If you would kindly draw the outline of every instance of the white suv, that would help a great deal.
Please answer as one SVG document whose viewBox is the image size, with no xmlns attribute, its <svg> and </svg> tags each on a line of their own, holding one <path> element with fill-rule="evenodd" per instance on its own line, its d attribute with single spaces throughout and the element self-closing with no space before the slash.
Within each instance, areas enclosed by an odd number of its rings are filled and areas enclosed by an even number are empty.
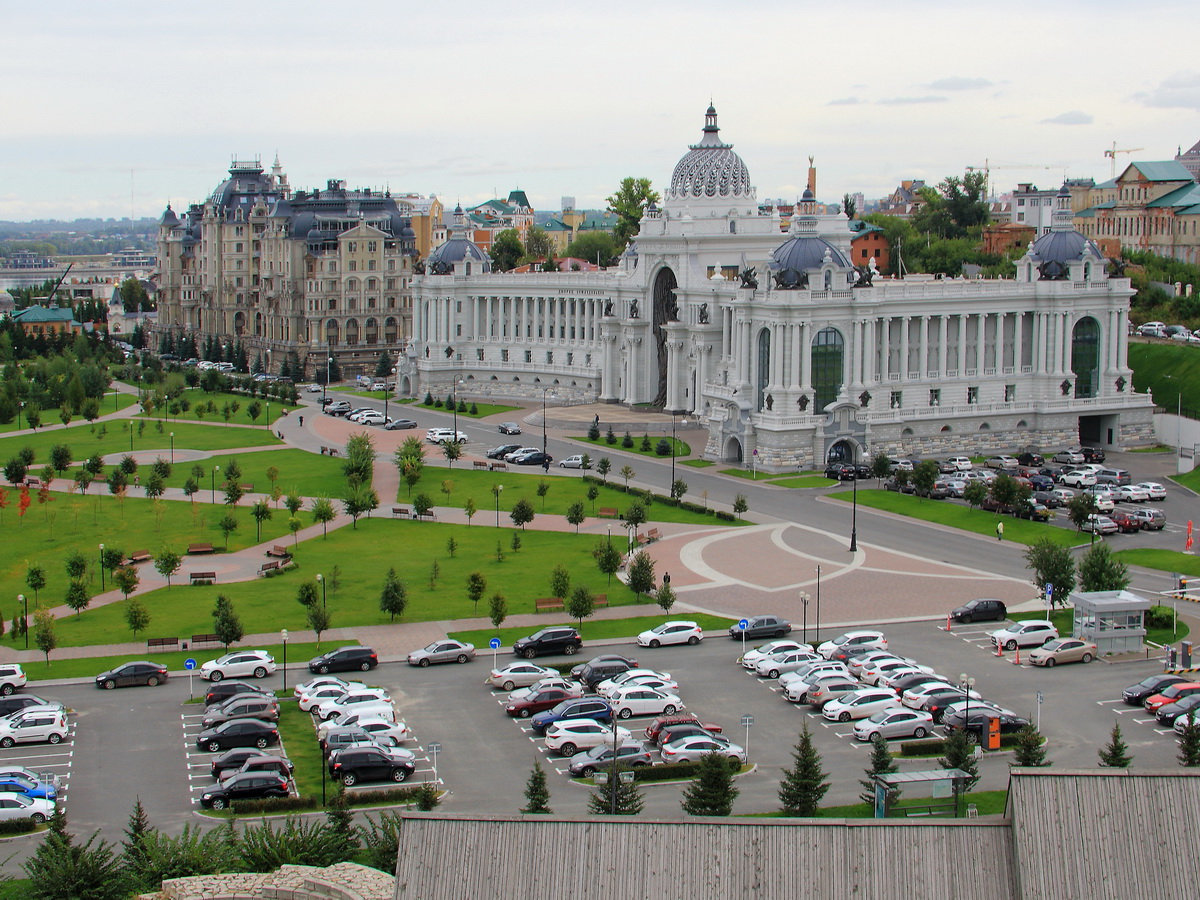
<svg viewBox="0 0 1200 900">
<path fill-rule="evenodd" d="M 0 665 L 0 694 L 6 696 L 10 695 L 17 689 L 26 686 L 26 676 L 21 665 L 17 663 Z"/>
<path fill-rule="evenodd" d="M 1016 622 L 1006 628 L 991 633 L 990 637 L 993 646 L 1000 645 L 1006 650 L 1015 650 L 1019 647 L 1039 647 L 1048 641 L 1060 637 L 1057 628 L 1049 622 L 1042 620 L 1028 620 Z"/>
<path fill-rule="evenodd" d="M 67 736 L 68 728 L 65 712 L 61 708 L 43 707 L 27 707 L 27 708 L 0 721 L 0 747 L 7 748 L 19 743 L 48 741 L 53 744 L 58 744 Z"/>
<path fill-rule="evenodd" d="M 970 472 L 973 468 L 973 464 L 969 457 L 963 456 L 948 457 L 947 462 L 955 467 L 956 471 L 963 472 Z"/>
</svg>

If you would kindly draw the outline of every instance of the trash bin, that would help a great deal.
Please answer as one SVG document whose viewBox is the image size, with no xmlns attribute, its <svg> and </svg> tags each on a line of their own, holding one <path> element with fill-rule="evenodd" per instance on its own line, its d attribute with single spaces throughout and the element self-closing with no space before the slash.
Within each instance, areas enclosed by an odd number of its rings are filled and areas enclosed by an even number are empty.
<svg viewBox="0 0 1200 900">
<path fill-rule="evenodd" d="M 998 717 L 988 717 L 987 724 L 984 747 L 988 750 L 998 750 L 1000 747 L 1000 721 Z"/>
</svg>

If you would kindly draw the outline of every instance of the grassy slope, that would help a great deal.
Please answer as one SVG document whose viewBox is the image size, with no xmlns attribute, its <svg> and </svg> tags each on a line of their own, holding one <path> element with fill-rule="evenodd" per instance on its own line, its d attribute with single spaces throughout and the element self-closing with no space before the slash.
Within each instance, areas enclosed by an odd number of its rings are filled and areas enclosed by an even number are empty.
<svg viewBox="0 0 1200 900">
<path fill-rule="evenodd" d="M 229 424 L 262 427 L 266 425 L 266 404 L 270 404 L 270 414 L 272 422 L 298 407 L 275 398 L 251 397 L 245 394 L 218 392 L 209 395 L 198 388 L 185 389 L 184 396 L 190 402 L 189 410 L 173 417 L 164 409 L 156 409 L 152 414 L 138 413 L 137 418 L 163 419 L 169 432 L 182 422 L 225 422 L 222 412 L 225 405 L 237 403 L 238 411 L 230 416 Z M 262 411 L 256 420 L 252 421 L 247 412 L 249 405 L 257 399 Z M 216 407 L 216 412 L 208 411 L 207 404 L 211 401 Z M 206 411 L 202 417 L 197 411 L 202 405 Z"/>
<path fill-rule="evenodd" d="M 165 458 L 169 455 L 173 431 L 175 449 L 222 450 L 244 447 L 278 445 L 283 443 L 269 429 L 184 423 L 171 425 L 140 419 L 133 424 L 133 451 L 140 452 L 159 450 Z M 70 447 L 75 460 L 80 461 L 96 453 L 103 455 L 130 452 L 130 423 L 123 420 L 115 422 L 73 425 L 66 430 L 40 431 L 36 434 L 16 436 L 0 439 L 0 461 L 6 461 L 24 447 L 33 448 L 36 457 L 34 467 L 39 470 L 48 460 L 50 448 L 56 444 L 65 444 Z M 138 429 L 143 422 L 146 427 L 139 433 Z"/>
<path fill-rule="evenodd" d="M 1151 391 L 1157 405 L 1169 411 L 1175 411 L 1181 396 L 1183 408 L 1200 409 L 1200 353 L 1193 345 L 1175 345 L 1152 342 L 1129 341 L 1128 363 L 1133 370 L 1133 389 L 1139 392 Z"/>
</svg>

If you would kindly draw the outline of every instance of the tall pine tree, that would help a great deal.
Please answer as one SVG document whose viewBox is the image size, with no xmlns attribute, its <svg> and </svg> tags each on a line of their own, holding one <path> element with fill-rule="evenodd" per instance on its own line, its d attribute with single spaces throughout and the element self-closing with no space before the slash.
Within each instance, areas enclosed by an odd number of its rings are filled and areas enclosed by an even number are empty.
<svg viewBox="0 0 1200 900">
<path fill-rule="evenodd" d="M 730 816 L 733 803 L 740 792 L 733 784 L 733 776 L 738 767 L 737 763 L 715 752 L 706 753 L 699 761 L 695 776 L 683 793 L 682 808 L 686 814 L 696 816 Z"/>
<path fill-rule="evenodd" d="M 1114 722 L 1109 741 L 1098 753 L 1101 765 L 1105 767 L 1115 767 L 1126 768 L 1131 765 L 1133 758 L 1128 752 L 1128 745 L 1123 741 L 1119 723 Z"/>
<path fill-rule="evenodd" d="M 821 768 L 822 760 L 812 741 L 806 722 L 793 753 L 794 766 L 790 769 L 784 769 L 784 778 L 780 785 L 778 795 L 785 813 L 792 816 L 816 816 L 820 803 L 831 784 L 824 780 L 828 774 Z"/>
<path fill-rule="evenodd" d="M 552 810 L 549 805 L 550 793 L 545 772 L 540 764 L 540 760 L 536 760 L 534 768 L 531 772 L 524 791 L 527 805 L 519 811 L 526 814 L 552 814 Z"/>
<path fill-rule="evenodd" d="M 898 771 L 898 764 L 889 751 L 887 740 L 877 733 L 872 737 L 872 753 L 870 761 L 870 766 L 866 771 L 868 778 L 859 781 L 863 788 L 860 798 L 863 802 L 873 806 L 875 802 L 876 782 L 872 776 L 890 774 Z M 900 798 L 900 790 L 894 787 L 887 791 L 886 805 L 891 806 Z"/>
</svg>

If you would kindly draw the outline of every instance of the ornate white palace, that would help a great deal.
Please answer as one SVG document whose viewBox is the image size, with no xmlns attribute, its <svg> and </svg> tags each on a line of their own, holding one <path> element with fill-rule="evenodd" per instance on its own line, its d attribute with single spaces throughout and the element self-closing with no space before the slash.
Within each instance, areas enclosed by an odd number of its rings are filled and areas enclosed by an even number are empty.
<svg viewBox="0 0 1200 900">
<path fill-rule="evenodd" d="M 751 459 L 765 470 L 786 470 L 879 453 L 926 456 L 1088 443 L 1115 448 L 1152 443 L 1152 400 L 1134 392 L 1127 357 L 1129 279 L 1108 275 L 1106 258 L 1072 226 L 1068 193 L 1060 192 L 1053 230 L 1032 244 L 1011 279 L 968 280 L 913 276 L 895 281 L 849 263 L 851 234 L 844 216 L 816 216 L 813 194 L 806 190 L 786 236 L 777 214 L 760 212 L 746 165 L 718 135 L 716 111 L 709 107 L 701 139 L 678 162 L 660 209 L 651 204 L 619 266 L 597 273 L 492 274 L 488 257 L 456 228 L 414 278 L 414 339 L 401 366 L 400 392 L 443 394 L 461 377 L 464 391 L 479 396 L 538 398 L 552 391 L 553 401 L 646 404 L 697 416 L 708 429 L 706 457 L 735 463 Z"/>
</svg>

